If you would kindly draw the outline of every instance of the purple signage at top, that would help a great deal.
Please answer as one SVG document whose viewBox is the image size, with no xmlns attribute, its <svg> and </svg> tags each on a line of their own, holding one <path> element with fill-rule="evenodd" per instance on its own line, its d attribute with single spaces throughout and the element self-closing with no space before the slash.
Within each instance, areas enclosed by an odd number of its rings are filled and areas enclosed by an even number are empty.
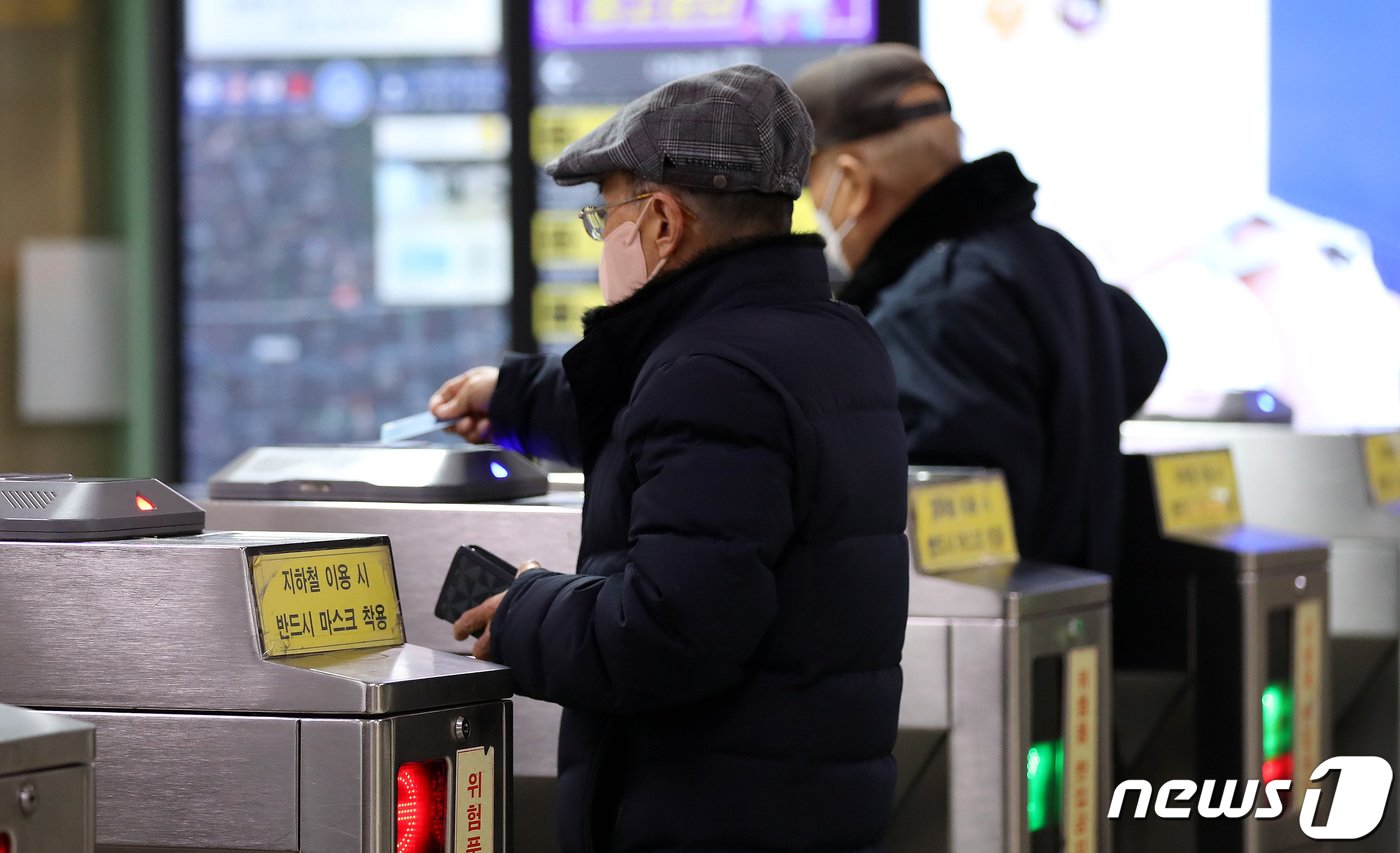
<svg viewBox="0 0 1400 853">
<path fill-rule="evenodd" d="M 875 36 L 875 0 L 535 0 L 533 15 L 534 42 L 540 48 L 668 47 L 710 45 L 777 45 L 871 43 Z"/>
</svg>

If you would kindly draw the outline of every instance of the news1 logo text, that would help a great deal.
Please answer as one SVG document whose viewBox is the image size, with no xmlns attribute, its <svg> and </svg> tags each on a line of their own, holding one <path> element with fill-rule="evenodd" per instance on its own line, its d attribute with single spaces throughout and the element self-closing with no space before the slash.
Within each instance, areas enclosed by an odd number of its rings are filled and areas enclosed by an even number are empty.
<svg viewBox="0 0 1400 853">
<path fill-rule="evenodd" d="M 1273 780 L 1264 785 L 1262 802 L 1260 798 L 1261 781 L 1209 780 L 1199 783 L 1192 780 L 1169 780 L 1155 790 L 1147 780 L 1129 779 L 1118 784 L 1113 793 L 1108 816 L 1112 820 L 1121 819 L 1129 793 L 1137 793 L 1136 804 L 1128 818 L 1145 819 L 1150 805 L 1157 818 L 1172 820 L 1189 819 L 1193 810 L 1203 819 L 1242 819 L 1251 815 L 1260 820 L 1278 819 L 1285 811 L 1283 795 L 1292 787 L 1289 779 Z M 1330 812 L 1322 825 L 1317 824 L 1317 813 L 1322 791 L 1310 787 L 1305 793 L 1299 819 L 1302 831 L 1308 838 L 1320 840 L 1356 840 L 1366 837 L 1380 825 L 1391 790 L 1393 771 L 1389 761 L 1375 756 L 1336 756 L 1319 763 L 1310 776 L 1311 782 L 1320 782 L 1331 774 L 1337 774 Z"/>
</svg>

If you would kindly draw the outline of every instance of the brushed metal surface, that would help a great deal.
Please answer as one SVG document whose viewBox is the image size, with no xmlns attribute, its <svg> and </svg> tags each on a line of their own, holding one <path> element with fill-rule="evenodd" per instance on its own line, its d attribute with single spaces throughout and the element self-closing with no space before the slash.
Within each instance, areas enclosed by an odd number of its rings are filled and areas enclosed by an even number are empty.
<svg viewBox="0 0 1400 853">
<path fill-rule="evenodd" d="M 68 765 L 91 764 L 94 756 L 94 739 L 92 726 L 56 715 L 8 705 L 0 705 L 0 776 L 57 768 Z"/>
<path fill-rule="evenodd" d="M 1006 812 L 1010 789 L 1015 785 L 1017 757 L 1009 754 L 1010 732 L 1020 724 L 1016 716 L 1020 698 L 1016 691 L 1017 680 L 1008 672 L 1015 640 L 1000 620 L 958 620 L 951 623 L 951 730 L 949 736 L 949 812 L 951 820 L 947 850 L 959 853 L 1023 853 L 1010 829 L 1017 819 Z"/>
<path fill-rule="evenodd" d="M 432 615 L 441 586 L 456 549 L 463 544 L 479 544 L 516 565 L 532 558 L 553 571 L 574 572 L 580 543 L 581 509 L 575 495 L 546 496 L 540 501 L 555 501 L 557 505 L 505 504 L 435 504 L 209 500 L 204 504 L 210 528 L 265 530 L 321 530 L 342 533 L 371 533 L 389 536 L 392 545 L 407 642 L 457 653 L 470 649 L 470 643 L 454 641 L 450 624 Z"/>
<path fill-rule="evenodd" d="M 298 851 L 298 723 L 295 718 L 273 717 L 64 712 L 66 716 L 96 725 L 99 749 L 94 766 L 96 782 L 97 842 L 100 846 L 220 848 L 251 851 Z"/>
<path fill-rule="evenodd" d="M 324 530 L 348 533 L 371 531 L 391 537 L 407 639 L 411 643 L 461 655 L 472 645 L 453 639 L 450 625 L 432 615 L 445 573 L 458 546 L 477 543 L 511 561 L 538 560 L 550 570 L 573 572 L 580 542 L 581 492 L 570 491 L 504 504 L 435 504 L 314 502 L 271 502 L 211 500 L 204 502 L 211 526 L 248 529 Z M 514 733 L 512 755 L 519 799 L 516 822 L 530 853 L 547 853 L 558 848 L 553 802 L 558 760 L 558 736 L 562 709 L 554 704 L 517 696 L 514 702 Z"/>
<path fill-rule="evenodd" d="M 0 542 L 0 649 L 0 702 L 67 709 L 335 714 L 372 714 L 503 697 L 510 693 L 508 673 L 498 666 L 409 646 L 349 653 L 343 651 L 263 661 L 257 643 L 247 556 L 249 548 L 294 545 L 309 549 L 385 541 L 332 534 L 254 533 L 233 532 L 161 539 L 81 543 Z"/>
<path fill-rule="evenodd" d="M 1109 601 L 1112 584 L 1106 575 L 1066 567 L 1023 560 L 1013 565 L 976 568 L 932 576 L 914 570 L 911 555 L 909 602 L 909 616 L 918 617 L 1015 619 L 1075 608 L 1089 607 Z"/>
<path fill-rule="evenodd" d="M 11 775 L 0 774 L 0 830 L 11 834 L 12 848 L 17 853 L 92 853 L 95 847 L 92 768 L 86 764 Z M 36 804 L 31 814 L 25 815 L 19 807 L 20 789 L 30 785 L 37 794 Z"/>
</svg>

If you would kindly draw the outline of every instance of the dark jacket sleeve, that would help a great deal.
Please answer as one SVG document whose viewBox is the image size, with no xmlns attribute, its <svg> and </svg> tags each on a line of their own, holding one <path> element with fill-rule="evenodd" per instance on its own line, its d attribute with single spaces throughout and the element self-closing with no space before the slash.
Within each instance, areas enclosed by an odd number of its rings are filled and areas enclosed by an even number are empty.
<svg viewBox="0 0 1400 853">
<path fill-rule="evenodd" d="M 988 466 L 1003 469 L 1011 494 L 1016 518 L 1034 517 L 1036 496 L 1040 494 L 1045 438 L 1037 389 L 1045 385 L 1039 374 L 1046 364 L 1033 326 L 1012 290 L 987 269 L 968 267 L 960 271 L 955 286 L 879 310 L 870 319 L 890 354 L 898 386 L 898 401 L 906 432 L 910 465 Z"/>
<path fill-rule="evenodd" d="M 1124 400 L 1125 410 L 1121 413 L 1124 419 L 1130 418 L 1142 407 L 1155 388 L 1166 365 L 1168 355 L 1165 343 L 1158 329 L 1146 313 L 1131 295 L 1116 286 L 1108 286 L 1112 304 L 1118 319 L 1123 351 Z"/>
<path fill-rule="evenodd" d="M 489 408 L 493 440 L 504 447 L 530 455 L 554 460 L 578 467 L 583 464 L 577 414 L 573 395 L 559 357 L 544 355 L 508 354 L 501 365 L 499 378 Z"/>
<path fill-rule="evenodd" d="M 493 647 L 512 670 L 520 693 L 573 707 L 618 713 L 636 713 L 688 704 L 737 684 L 776 614 L 776 584 L 772 569 L 794 531 L 792 431 L 781 396 L 747 369 L 716 356 L 690 355 L 655 369 L 638 389 L 619 429 L 639 481 L 630 508 L 630 543 L 624 568 L 603 578 L 532 570 L 520 576 L 503 599 L 492 626 Z"/>
</svg>

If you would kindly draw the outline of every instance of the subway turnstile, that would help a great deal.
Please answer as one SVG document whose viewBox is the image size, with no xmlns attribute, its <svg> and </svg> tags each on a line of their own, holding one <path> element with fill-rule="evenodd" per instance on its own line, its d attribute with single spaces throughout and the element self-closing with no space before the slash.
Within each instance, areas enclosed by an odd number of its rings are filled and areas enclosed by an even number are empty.
<svg viewBox="0 0 1400 853">
<path fill-rule="evenodd" d="M 469 646 L 453 639 L 451 625 L 433 615 L 434 605 L 456 548 L 463 544 L 478 544 L 514 562 L 535 559 L 552 570 L 573 571 L 580 542 L 581 491 L 564 491 L 508 503 L 413 503 L 400 501 L 246 500 L 210 499 L 203 502 L 210 526 L 228 529 L 317 530 L 341 533 L 374 532 L 388 535 L 392 543 L 407 640 L 430 648 L 461 655 Z M 558 849 L 554 802 L 558 732 L 561 714 L 559 706 L 522 697 L 512 699 L 515 827 L 516 850 L 540 853 Z"/>
<path fill-rule="evenodd" d="M 984 535 L 1008 535 L 998 543 L 947 541 L 930 574 L 915 573 L 904 657 L 905 685 L 898 746 L 900 807 L 890 841 L 895 851 L 1058 851 L 1071 817 L 1078 822 L 1074 852 L 1109 850 L 1104 814 L 1108 737 L 1108 581 L 1103 575 L 1015 561 L 1014 534 L 980 503 L 970 512 L 955 512 L 921 528 L 935 537 L 970 533 L 968 523 Z M 386 532 L 393 541 L 410 640 L 441 649 L 462 651 L 446 623 L 431 617 L 432 606 L 456 546 L 474 541 L 511 560 L 537 559 L 550 569 L 568 571 L 575 564 L 580 534 L 580 492 L 564 491 L 508 504 L 411 504 L 396 502 L 271 501 L 211 499 L 204 504 L 213 526 Z M 517 848 L 534 853 L 557 849 L 553 803 L 559 717 L 557 705 L 516 698 L 514 751 Z M 1093 767 L 1065 783 L 1066 738 L 1072 723 L 1093 742 Z M 985 498 L 987 472 L 916 472 L 911 483 L 945 483 Z M 1006 511 L 1005 491 L 998 480 L 989 495 Z"/>
<path fill-rule="evenodd" d="M 1167 820 L 1149 808 L 1145 818 L 1133 818 L 1141 793 L 1129 795 L 1114 826 L 1119 849 L 1259 853 L 1297 848 L 1319 849 L 1299 828 L 1299 811 L 1313 768 L 1332 754 L 1327 633 L 1328 574 L 1325 542 L 1244 526 L 1228 451 L 1206 451 L 1128 456 L 1123 569 L 1115 579 L 1114 636 L 1118 780 L 1144 780 L 1157 793 L 1168 780 L 1214 781 L 1210 807 L 1219 806 L 1226 780 L 1238 783 L 1231 806 L 1242 803 L 1249 780 L 1259 780 L 1259 805 L 1264 808 L 1263 786 L 1276 779 L 1289 781 L 1281 818 L 1257 819 L 1252 799 L 1245 817 L 1202 817 L 1200 803 L 1188 796 L 1170 806 L 1186 808 L 1187 819 Z"/>
<path fill-rule="evenodd" d="M 1111 637 L 1108 578 L 1102 574 L 1017 559 L 1005 486 L 995 472 L 942 469 L 911 469 L 911 580 L 909 617 L 903 656 L 904 688 L 896 755 L 899 772 L 896 812 L 888 843 L 894 853 L 941 851 L 952 853 L 1090 853 L 1112 849 L 1104 812 L 1109 780 Z"/>
<path fill-rule="evenodd" d="M 94 848 L 94 809 L 92 763 L 94 754 L 93 726 L 56 715 L 0 704 L 0 850 L 6 853 L 91 853 Z"/>
<path fill-rule="evenodd" d="M 1400 768 L 1400 668 L 1397 664 L 1397 640 L 1400 636 L 1400 436 L 1393 434 L 1355 435 L 1301 435 L 1286 427 L 1251 424 L 1211 424 L 1160 422 L 1133 422 L 1124 426 L 1124 445 L 1152 443 L 1207 444 L 1229 448 L 1239 480 L 1239 491 L 1246 517 L 1252 523 L 1300 535 L 1326 539 L 1330 547 L 1328 617 L 1334 752 L 1343 755 L 1378 755 Z M 1400 848 L 1400 821 L 1397 817 L 1397 798 L 1392 791 L 1381 828 L 1366 838 L 1347 845 L 1358 853 L 1390 853 Z"/>
<path fill-rule="evenodd" d="M 127 853 L 180 850 L 328 853 L 457 850 L 473 843 L 483 851 L 511 851 L 511 715 L 509 670 L 404 642 L 394 565 L 386 537 L 324 534 L 213 532 L 115 541 L 3 541 L 0 550 L 0 701 L 44 709 L 95 725 L 100 749 L 95 765 L 98 850 Z M 6 490 L 63 491 L 33 482 L 4 484 Z M 147 512 L 156 520 L 171 499 L 165 495 Z M 110 490 L 138 489 L 137 481 L 111 481 Z M 31 540 L 37 511 L 26 508 Z"/>
</svg>

